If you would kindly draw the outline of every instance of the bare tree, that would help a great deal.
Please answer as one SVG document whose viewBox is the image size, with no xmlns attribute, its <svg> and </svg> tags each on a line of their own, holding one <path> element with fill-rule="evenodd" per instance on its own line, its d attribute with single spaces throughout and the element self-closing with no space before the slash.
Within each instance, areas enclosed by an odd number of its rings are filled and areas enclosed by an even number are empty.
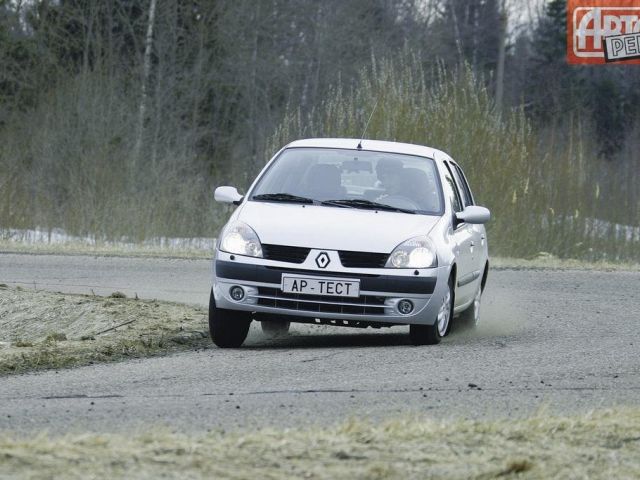
<svg viewBox="0 0 640 480">
<path fill-rule="evenodd" d="M 499 112 L 502 111 L 503 106 L 504 88 L 504 75 L 506 52 L 506 40 L 508 21 L 507 0 L 502 0 L 500 7 L 499 19 L 500 23 L 499 44 L 499 50 L 496 77 L 495 100 L 496 106 Z"/>
<path fill-rule="evenodd" d="M 145 40 L 145 47 L 143 63 L 143 71 L 142 76 L 140 101 L 138 113 L 137 136 L 134 151 L 134 158 L 136 161 L 139 157 L 143 139 L 144 125 L 147 107 L 147 100 L 148 94 L 147 92 L 149 79 L 151 71 L 151 56 L 153 45 L 153 35 L 155 20 L 156 4 L 158 0 L 150 0 L 147 29 Z"/>
</svg>

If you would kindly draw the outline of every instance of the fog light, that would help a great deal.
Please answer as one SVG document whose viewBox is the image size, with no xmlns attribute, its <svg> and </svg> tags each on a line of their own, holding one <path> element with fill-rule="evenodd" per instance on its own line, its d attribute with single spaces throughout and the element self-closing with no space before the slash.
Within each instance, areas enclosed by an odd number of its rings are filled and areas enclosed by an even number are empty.
<svg viewBox="0 0 640 480">
<path fill-rule="evenodd" d="M 230 295 L 232 299 L 236 301 L 240 301 L 244 298 L 245 294 L 244 290 L 242 287 L 238 286 L 232 286 L 230 290 Z"/>
<path fill-rule="evenodd" d="M 402 314 L 406 315 L 412 312 L 414 307 L 412 302 L 409 300 L 405 299 L 398 301 L 397 307 L 398 311 Z"/>
</svg>

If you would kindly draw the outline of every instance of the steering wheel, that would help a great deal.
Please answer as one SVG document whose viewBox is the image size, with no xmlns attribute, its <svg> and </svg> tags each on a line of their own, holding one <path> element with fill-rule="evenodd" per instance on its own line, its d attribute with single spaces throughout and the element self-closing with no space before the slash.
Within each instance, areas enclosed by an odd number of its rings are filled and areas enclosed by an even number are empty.
<svg viewBox="0 0 640 480">
<path fill-rule="evenodd" d="M 377 201 L 397 208 L 415 210 L 421 210 L 420 206 L 413 200 L 407 197 L 399 195 L 388 195 L 382 197 Z"/>
</svg>

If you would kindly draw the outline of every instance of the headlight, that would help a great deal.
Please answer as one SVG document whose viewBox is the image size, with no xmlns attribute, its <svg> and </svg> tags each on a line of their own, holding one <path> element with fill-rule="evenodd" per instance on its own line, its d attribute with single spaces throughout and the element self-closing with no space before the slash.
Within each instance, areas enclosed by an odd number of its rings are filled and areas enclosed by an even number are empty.
<svg viewBox="0 0 640 480">
<path fill-rule="evenodd" d="M 391 254 L 385 266 L 387 268 L 431 268 L 437 266 L 437 258 L 435 250 L 433 246 L 426 236 L 420 236 L 407 240 L 396 247 Z"/>
<path fill-rule="evenodd" d="M 262 257 L 262 249 L 260 241 L 257 235 L 253 229 L 244 223 L 240 222 L 235 222 L 224 229 L 219 249 L 228 253 L 254 257 Z"/>
</svg>

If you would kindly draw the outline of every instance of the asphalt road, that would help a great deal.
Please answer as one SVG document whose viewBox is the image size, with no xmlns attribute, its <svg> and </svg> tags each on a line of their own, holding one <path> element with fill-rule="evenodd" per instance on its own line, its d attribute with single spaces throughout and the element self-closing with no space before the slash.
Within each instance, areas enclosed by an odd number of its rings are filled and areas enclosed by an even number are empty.
<svg viewBox="0 0 640 480">
<path fill-rule="evenodd" d="M 454 333 L 436 347 L 414 347 L 408 344 L 407 328 L 396 327 L 379 331 L 322 327 L 296 326 L 288 338 L 267 341 L 254 326 L 244 349 L 220 350 L 212 346 L 203 350 L 151 359 L 0 378 L 0 430 L 117 431 L 166 425 L 176 430 L 197 431 L 220 428 L 322 424 L 363 417 L 376 421 L 391 416 L 425 415 L 438 418 L 522 416 L 542 408 L 554 412 L 585 411 L 603 407 L 640 404 L 640 272 L 617 272 L 522 270 L 491 271 L 483 306 L 482 325 L 475 334 Z M 73 256 L 7 255 L 0 255 L 0 283 L 57 291 L 105 294 L 118 290 L 128 294 L 205 305 L 208 296 L 210 263 L 206 261 Z"/>
</svg>

